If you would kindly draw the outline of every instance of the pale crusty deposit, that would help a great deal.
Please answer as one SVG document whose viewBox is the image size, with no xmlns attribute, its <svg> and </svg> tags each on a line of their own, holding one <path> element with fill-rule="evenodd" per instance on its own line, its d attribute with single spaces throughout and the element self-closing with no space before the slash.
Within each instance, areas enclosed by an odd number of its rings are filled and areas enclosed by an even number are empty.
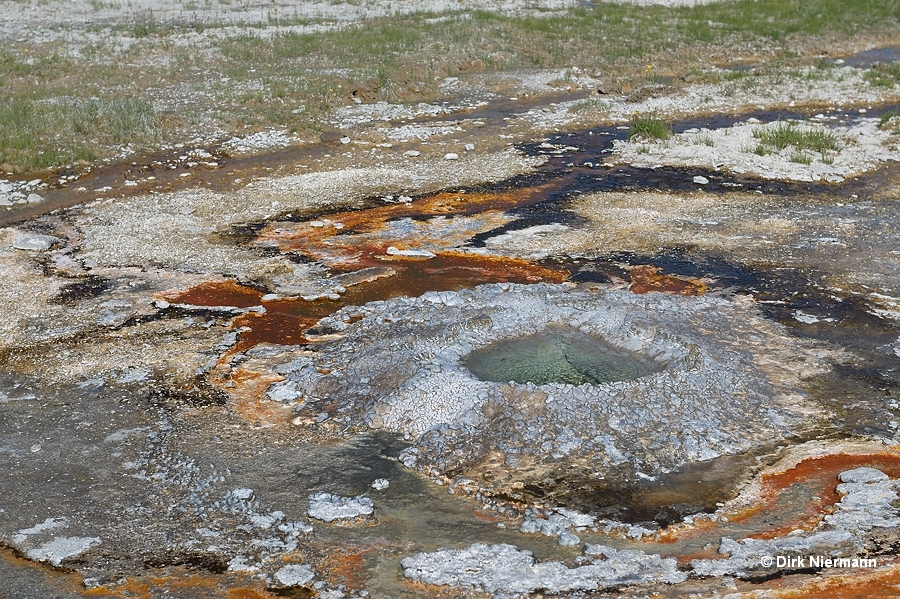
<svg viewBox="0 0 900 599">
<path fill-rule="evenodd" d="M 475 465 L 492 452 L 500 451 L 513 469 L 523 461 L 587 458 L 608 466 L 625 464 L 652 472 L 668 471 L 685 463 L 744 451 L 759 443 L 785 436 L 802 423 L 801 413 L 813 410 L 792 393 L 802 369 L 791 366 L 804 349 L 772 323 L 759 317 L 751 306 L 711 296 L 688 298 L 658 294 L 639 296 L 622 291 L 595 292 L 567 286 L 494 284 L 459 292 L 430 292 L 418 298 L 402 298 L 345 309 L 321 321 L 317 330 L 342 335 L 338 340 L 317 344 L 316 353 L 276 367 L 287 379 L 270 387 L 270 396 L 294 405 L 299 414 L 320 423 L 331 419 L 342 428 L 365 425 L 403 433 L 418 441 L 403 461 L 439 471 Z M 496 383 L 479 380 L 461 364 L 467 354 L 498 340 L 527 336 L 562 324 L 623 350 L 644 356 L 661 367 L 660 371 L 637 379 L 594 385 Z M 348 325 L 351 316 L 362 320 Z"/>
</svg>

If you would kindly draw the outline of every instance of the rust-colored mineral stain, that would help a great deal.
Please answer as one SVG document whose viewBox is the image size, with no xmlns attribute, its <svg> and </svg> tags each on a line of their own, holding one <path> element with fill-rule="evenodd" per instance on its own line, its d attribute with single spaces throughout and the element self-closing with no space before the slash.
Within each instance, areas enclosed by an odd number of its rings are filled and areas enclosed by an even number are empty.
<svg viewBox="0 0 900 599">
<path fill-rule="evenodd" d="M 273 597 L 273 595 L 269 593 L 263 594 L 255 590 L 249 589 L 230 589 L 225 596 L 225 599 L 269 599 Z"/>
<path fill-rule="evenodd" d="M 293 413 L 281 404 L 270 400 L 266 400 L 263 396 L 270 384 L 284 380 L 282 376 L 253 370 L 241 367 L 232 371 L 229 379 L 235 386 L 228 390 L 235 412 L 247 421 L 268 425 L 275 425 L 287 422 Z"/>
<path fill-rule="evenodd" d="M 149 599 L 152 584 L 145 581 L 138 581 L 133 579 L 129 579 L 124 583 L 111 587 L 102 586 L 87 590 L 83 595 L 87 597 L 113 598 L 132 599 Z"/>
<path fill-rule="evenodd" d="M 900 566 L 891 559 L 877 558 L 878 570 L 840 569 L 827 571 L 827 575 L 811 577 L 783 577 L 764 585 L 765 589 L 755 589 L 749 593 L 738 595 L 749 599 L 763 596 L 773 599 L 884 599 L 900 597 Z"/>
<path fill-rule="evenodd" d="M 316 223 L 323 226 L 313 226 L 308 222 L 298 223 L 286 232 L 284 223 L 270 225 L 260 234 L 260 239 L 269 239 L 283 243 L 285 249 L 290 249 L 292 241 L 301 243 L 320 242 L 339 234 L 356 234 L 372 232 L 383 229 L 386 222 L 404 218 L 425 219 L 437 216 L 482 214 L 489 211 L 500 211 L 541 200 L 543 191 L 550 188 L 548 184 L 521 190 L 511 190 L 487 193 L 477 192 L 440 192 L 418 199 L 414 202 L 391 204 L 360 210 L 350 210 L 330 215 L 327 219 L 321 219 Z"/>
<path fill-rule="evenodd" d="M 688 564 L 695 559 L 699 560 L 712 559 L 721 559 L 722 557 L 718 552 L 715 546 L 710 545 L 708 548 L 702 549 L 688 553 L 673 555 L 666 557 L 673 557 L 681 564 Z M 682 538 L 677 540 L 683 541 L 686 539 Z M 659 541 L 662 542 L 674 542 L 672 541 Z"/>
<path fill-rule="evenodd" d="M 261 343 L 288 345 L 300 345 L 309 342 L 304 332 L 321 319 L 348 305 L 361 305 L 371 301 L 392 299 L 401 296 L 418 296 L 429 291 L 454 291 L 494 282 L 531 283 L 541 281 L 559 283 L 567 279 L 570 273 L 565 269 L 541 266 L 522 260 L 457 252 L 445 252 L 427 260 L 390 260 L 381 264 L 389 263 L 396 275 L 373 279 L 348 288 L 338 300 L 324 299 L 309 301 L 298 298 L 262 302 L 260 292 L 230 281 L 219 283 L 213 282 L 200 284 L 185 291 L 165 294 L 167 301 L 208 307 L 223 306 L 249 307 L 262 304 L 267 310 L 263 313 L 252 312 L 240 315 L 234 319 L 234 327 L 249 327 L 249 331 L 241 333 L 238 343 L 228 354 L 239 353 Z"/>
<path fill-rule="evenodd" d="M 485 510 L 479 510 L 477 509 L 473 511 L 473 515 L 479 520 L 493 524 L 500 523 L 503 519 L 498 514 Z"/>
<path fill-rule="evenodd" d="M 204 283 L 183 291 L 165 294 L 163 298 L 172 303 L 214 307 L 233 306 L 243 308 L 263 304 L 266 313 L 247 313 L 235 318 L 234 326 L 248 328 L 230 354 L 240 352 L 260 343 L 295 345 L 308 343 L 305 333 L 313 324 L 343 307 L 403 296 L 418 296 L 429 291 L 454 291 L 490 282 L 532 283 L 541 281 L 558 283 L 567 279 L 570 273 L 564 268 L 545 267 L 522 260 L 468 253 L 452 250 L 479 232 L 492 230 L 511 220 L 503 211 L 510 208 L 540 201 L 549 186 L 545 184 L 527 189 L 492 192 L 439 192 L 408 203 L 391 204 L 363 210 L 349 210 L 308 222 L 271 224 L 258 236 L 258 243 L 278 246 L 282 251 L 295 251 L 322 262 L 334 272 L 348 274 L 365 269 L 386 273 L 355 284 L 342 284 L 346 289 L 339 299 L 302 300 L 290 299 L 262 302 L 262 293 L 231 281 Z M 401 251 L 427 247 L 435 256 L 401 255 L 389 248 L 393 247 Z M 462 220 L 446 220 L 444 216 L 469 217 Z M 412 219 L 399 225 L 394 221 Z"/>
<path fill-rule="evenodd" d="M 479 192 L 440 192 L 409 203 L 393 204 L 366 209 L 341 212 L 328 217 L 300 223 L 274 223 L 265 228 L 258 237 L 258 244 L 279 247 L 282 251 L 297 252 L 336 269 L 356 269 L 382 264 L 388 247 L 393 245 L 399 249 L 414 249 L 425 246 L 435 253 L 449 250 L 464 243 L 475 235 L 501 227 L 513 219 L 504 212 L 511 208 L 541 201 L 548 185 L 519 190 L 510 190 L 487 193 Z M 401 225 L 396 222 L 403 219 L 410 219 Z"/>
<path fill-rule="evenodd" d="M 569 275 L 568 270 L 537 265 L 524 260 L 457 252 L 443 252 L 428 260 L 390 260 L 390 266 L 397 271 L 397 275 L 348 288 L 347 292 L 342 299 L 348 303 L 356 305 L 375 300 L 384 300 L 405 295 L 415 297 L 430 291 L 455 291 L 476 286 L 480 284 L 497 282 L 532 283 L 540 281 L 558 283 L 565 281 Z"/>
<path fill-rule="evenodd" d="M 639 265 L 628 269 L 631 280 L 630 291 L 636 294 L 643 294 L 655 291 L 686 296 L 697 296 L 703 294 L 707 289 L 706 285 L 699 281 L 690 279 L 684 279 L 670 275 L 660 274 L 660 268 L 649 265 Z"/>
<path fill-rule="evenodd" d="M 337 585 L 344 585 L 350 588 L 359 589 L 364 587 L 366 578 L 364 556 L 369 551 L 363 551 L 353 548 L 344 548 L 327 557 L 322 564 L 322 568 L 327 574 L 328 580 Z"/>
<path fill-rule="evenodd" d="M 804 510 L 790 521 L 773 527 L 753 536 L 762 539 L 768 539 L 786 534 L 796 529 L 809 530 L 820 521 L 826 508 L 835 504 L 840 500 L 836 488 L 839 483 L 837 477 L 842 472 L 861 467 L 871 467 L 882 471 L 892 478 L 900 478 L 900 454 L 836 454 L 806 459 L 784 472 L 764 474 L 760 477 L 761 489 L 761 510 L 776 505 L 779 494 L 795 485 L 807 485 L 813 498 L 806 506 Z"/>
<path fill-rule="evenodd" d="M 211 307 L 221 307 L 225 306 L 241 308 L 247 308 L 261 304 L 262 293 L 251 288 L 239 284 L 231 280 L 217 282 L 211 281 L 198 284 L 186 290 L 162 294 L 162 298 L 171 303 Z"/>
<path fill-rule="evenodd" d="M 128 578 L 124 583 L 111 586 L 103 586 L 84 591 L 83 596 L 114 599 L 149 599 L 162 596 L 182 597 L 194 599 L 275 599 L 275 595 L 265 591 L 260 580 L 253 580 L 246 576 L 237 576 L 233 574 L 219 575 L 200 575 L 180 569 L 176 569 L 166 576 L 160 575 L 136 578 Z"/>
<path fill-rule="evenodd" d="M 705 520 L 691 526 L 672 526 L 655 536 L 653 541 L 668 544 L 705 536 L 713 538 L 727 534 L 724 529 L 734 524 L 761 531 L 744 535 L 751 538 L 768 539 L 787 534 L 794 530 L 812 530 L 841 498 L 835 489 L 840 482 L 837 477 L 841 472 L 860 467 L 871 467 L 881 470 L 892 478 L 900 478 L 900 455 L 892 453 L 872 453 L 852 454 L 836 453 L 805 459 L 783 471 L 763 473 L 759 478 L 760 491 L 757 502 L 739 511 L 726 514 L 729 523 L 725 525 Z M 811 498 L 799 506 L 793 497 L 785 499 L 787 491 L 797 491 L 800 486 L 806 491 L 802 494 Z"/>
<path fill-rule="evenodd" d="M 261 343 L 268 343 L 286 345 L 298 345 L 305 344 L 307 340 L 303 332 L 316 323 L 319 319 L 332 313 L 340 307 L 337 302 L 330 302 L 335 305 L 326 304 L 330 300 L 320 300 L 309 302 L 297 298 L 297 300 L 280 301 L 277 308 L 266 303 L 266 312 L 262 314 L 256 313 L 243 314 L 235 319 L 234 327 L 247 327 L 251 329 L 240 334 L 238 343 L 234 347 L 231 353 L 239 353 Z M 326 311 L 326 307 L 332 308 Z"/>
</svg>

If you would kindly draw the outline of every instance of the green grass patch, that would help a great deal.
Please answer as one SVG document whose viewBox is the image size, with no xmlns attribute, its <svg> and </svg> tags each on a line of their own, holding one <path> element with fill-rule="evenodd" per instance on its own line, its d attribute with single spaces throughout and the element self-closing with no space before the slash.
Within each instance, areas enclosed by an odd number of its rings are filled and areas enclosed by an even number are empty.
<svg viewBox="0 0 900 599">
<path fill-rule="evenodd" d="M 653 116 L 645 116 L 635 115 L 631 121 L 628 133 L 629 140 L 636 137 L 663 140 L 670 138 L 672 135 L 672 131 L 670 125 L 664 121 Z"/>
<path fill-rule="evenodd" d="M 892 63 L 885 65 L 877 65 L 866 72 L 864 76 L 866 80 L 873 86 L 890 88 L 900 83 L 900 63 Z"/>
<path fill-rule="evenodd" d="M 762 143 L 758 143 L 753 147 L 749 151 L 759 156 L 764 156 L 771 155 L 772 151 L 771 147 Z"/>
<path fill-rule="evenodd" d="M 159 37 L 178 31 L 179 29 L 183 31 L 189 29 L 196 31 L 202 31 L 204 26 L 195 22 L 185 23 L 177 23 L 173 18 L 169 21 L 160 20 L 152 11 L 147 14 L 139 17 L 124 26 L 124 32 L 131 37 L 138 38 L 144 38 L 156 36 Z"/>
<path fill-rule="evenodd" d="M 887 111 L 880 117 L 879 121 L 879 125 L 882 126 L 895 117 L 900 117 L 900 109 L 892 109 Z"/>
<path fill-rule="evenodd" d="M 816 151 L 824 155 L 830 151 L 835 152 L 840 150 L 842 146 L 840 142 L 833 133 L 820 129 L 812 129 L 802 128 L 794 121 L 780 122 L 774 127 L 759 128 L 753 131 L 753 137 L 759 141 L 758 146 L 763 146 L 779 151 L 792 146 L 796 152 L 802 152 L 806 150 Z"/>
<path fill-rule="evenodd" d="M 807 165 L 811 164 L 812 158 L 807 152 L 798 152 L 791 153 L 789 160 L 792 162 Z"/>
<path fill-rule="evenodd" d="M 392 72 L 399 64 L 409 73 L 427 71 L 435 76 L 446 76 L 474 70 L 532 67 L 566 67 L 576 64 L 583 68 L 608 67 L 624 61 L 646 62 L 666 61 L 669 54 L 686 46 L 715 44 L 727 47 L 739 42 L 756 42 L 763 45 L 795 35 L 818 35 L 837 32 L 847 35 L 878 25 L 897 23 L 900 18 L 900 0 L 744 0 L 689 7 L 637 6 L 611 3 L 593 8 L 574 8 L 564 13 L 538 16 L 507 15 L 478 10 L 436 15 L 409 15 L 375 19 L 337 31 L 310 34 L 290 33 L 272 37 L 245 35 L 223 43 L 222 50 L 229 58 L 257 68 L 302 60 L 315 67 L 338 66 L 375 72 L 379 65 Z M 727 74 L 738 79 L 744 74 Z"/>
<path fill-rule="evenodd" d="M 890 130 L 894 133 L 900 133 L 900 109 L 893 109 L 886 112 L 881 116 L 879 126 L 883 129 L 893 119 L 894 119 Z"/>
<path fill-rule="evenodd" d="M 91 161 L 104 154 L 107 148 L 131 144 L 138 147 L 158 141 L 163 131 L 160 118 L 147 101 L 125 98 L 105 100 L 65 100 L 57 101 L 13 100 L 0 105 L 0 163 L 7 169 L 18 171 L 47 168 L 79 161 Z"/>
</svg>

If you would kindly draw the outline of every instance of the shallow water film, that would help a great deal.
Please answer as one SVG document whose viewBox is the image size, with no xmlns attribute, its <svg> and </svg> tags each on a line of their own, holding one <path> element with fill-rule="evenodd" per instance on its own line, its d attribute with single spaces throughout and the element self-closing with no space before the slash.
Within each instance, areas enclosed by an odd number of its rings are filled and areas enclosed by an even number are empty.
<svg viewBox="0 0 900 599">
<path fill-rule="evenodd" d="M 635 379 L 651 373 L 656 370 L 638 358 L 578 332 L 559 327 L 549 327 L 546 331 L 530 337 L 515 339 L 475 351 L 464 359 L 464 365 L 482 380 L 500 382 L 532 383 L 538 385 L 557 383 L 576 386 L 582 384 L 599 385 L 605 383 Z"/>
<path fill-rule="evenodd" d="M 866 19 L 820 2 L 816 23 L 769 0 L 644 3 L 490 1 L 477 8 L 426 2 L 356 2 L 201 5 L 0 0 L 0 147 L 0 469 L 0 598 L 488 599 L 900 597 L 900 118 L 899 15 L 885 13 L 885 3 L 846 2 Z M 642 44 L 615 37 L 634 25 Z"/>
</svg>

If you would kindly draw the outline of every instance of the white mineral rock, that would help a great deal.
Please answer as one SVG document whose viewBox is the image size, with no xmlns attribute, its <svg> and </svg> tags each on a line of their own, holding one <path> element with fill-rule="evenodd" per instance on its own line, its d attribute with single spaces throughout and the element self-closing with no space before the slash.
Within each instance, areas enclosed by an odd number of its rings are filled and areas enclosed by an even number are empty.
<svg viewBox="0 0 900 599">
<path fill-rule="evenodd" d="M 321 492 L 310 496 L 307 513 L 311 517 L 325 522 L 342 521 L 352 521 L 364 517 L 371 516 L 374 512 L 374 506 L 372 500 L 362 495 L 353 498 L 334 495 L 325 492 Z"/>
</svg>

